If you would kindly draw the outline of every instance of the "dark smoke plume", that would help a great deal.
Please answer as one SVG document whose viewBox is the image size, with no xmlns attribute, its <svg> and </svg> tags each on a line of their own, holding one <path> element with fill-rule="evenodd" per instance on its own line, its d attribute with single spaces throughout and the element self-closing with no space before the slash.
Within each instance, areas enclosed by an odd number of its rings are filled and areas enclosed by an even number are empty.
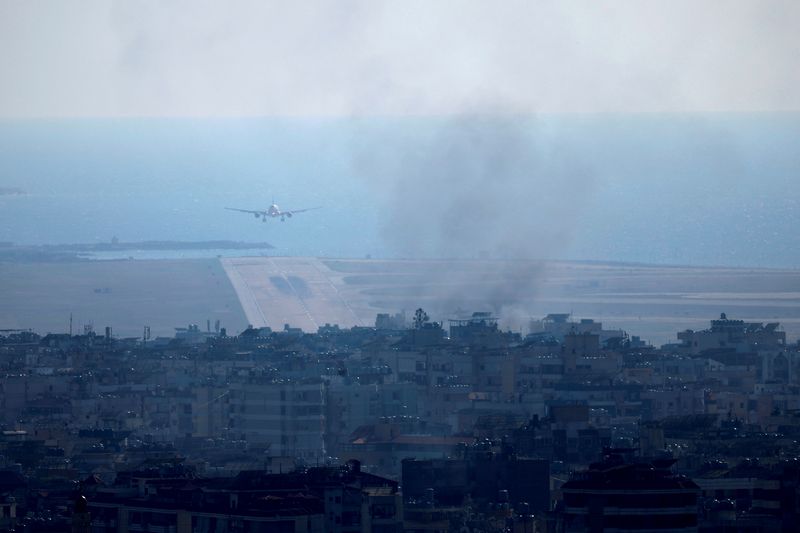
<svg viewBox="0 0 800 533">
<path fill-rule="evenodd" d="M 498 313 L 524 313 L 533 298 L 544 267 L 542 261 L 557 256 L 567 243 L 574 229 L 570 221 L 577 219 L 593 183 L 589 164 L 570 150 L 533 117 L 468 115 L 438 121 L 432 129 L 413 135 L 385 126 L 366 125 L 357 135 L 372 135 L 371 147 L 381 147 L 367 153 L 356 151 L 356 172 L 379 193 L 386 208 L 381 230 L 386 242 L 398 256 L 414 259 L 454 258 L 476 260 L 460 264 L 432 261 L 428 270 L 420 274 L 419 285 L 406 287 L 407 293 L 438 307 L 433 313 L 452 313 L 457 309 L 472 310 L 489 308 Z"/>
</svg>

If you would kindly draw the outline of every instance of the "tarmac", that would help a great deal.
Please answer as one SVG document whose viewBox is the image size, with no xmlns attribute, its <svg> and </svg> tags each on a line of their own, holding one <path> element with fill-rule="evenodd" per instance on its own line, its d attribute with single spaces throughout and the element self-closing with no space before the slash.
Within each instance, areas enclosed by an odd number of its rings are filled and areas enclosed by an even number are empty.
<svg viewBox="0 0 800 533">
<path fill-rule="evenodd" d="M 263 257 L 221 259 L 249 323 L 281 330 L 286 323 L 310 332 L 327 323 L 343 326 L 373 325 L 376 313 L 405 311 L 409 317 L 417 307 L 423 307 L 437 321 L 479 310 L 488 310 L 500 317 L 502 326 L 525 333 L 530 318 L 539 318 L 550 312 L 569 312 L 576 318 L 590 317 L 602 321 L 608 328 L 621 328 L 659 344 L 676 340 L 675 332 L 685 329 L 703 329 L 723 311 L 733 318 L 759 322 L 781 322 L 791 340 L 800 336 L 800 270 L 746 269 L 535 261 L 330 259 L 306 257 Z"/>
<path fill-rule="evenodd" d="M 280 330 L 287 324 L 311 332 L 328 323 L 345 327 L 373 325 L 377 313 L 405 312 L 409 318 L 417 308 L 424 308 L 433 320 L 443 321 L 476 311 L 488 311 L 498 316 L 502 327 L 526 333 L 530 320 L 551 313 L 571 313 L 575 319 L 592 318 L 603 322 L 607 328 L 619 328 L 657 344 L 675 342 L 677 330 L 705 328 L 724 311 L 729 317 L 758 322 L 780 322 L 791 342 L 800 338 L 800 270 L 750 269 L 567 262 L 479 260 L 399 260 L 298 257 L 245 257 L 235 258 L 132 260 L 58 262 L 0 262 L 0 328 L 30 328 L 40 333 L 68 331 L 70 314 L 77 332 L 90 323 L 99 331 L 110 325 L 118 336 L 140 336 L 144 326 L 150 326 L 153 335 L 172 336 L 176 327 L 218 321 L 233 335 L 250 324 Z"/>
<path fill-rule="evenodd" d="M 252 258 L 229 258 L 221 259 L 223 267 L 235 290 L 249 323 L 256 327 L 268 326 L 274 329 L 282 329 L 286 324 L 308 331 L 315 331 L 326 323 L 349 327 L 371 323 L 365 317 L 361 317 L 351 308 L 348 297 L 340 293 L 341 281 L 322 261 L 315 258 L 266 257 Z"/>
</svg>

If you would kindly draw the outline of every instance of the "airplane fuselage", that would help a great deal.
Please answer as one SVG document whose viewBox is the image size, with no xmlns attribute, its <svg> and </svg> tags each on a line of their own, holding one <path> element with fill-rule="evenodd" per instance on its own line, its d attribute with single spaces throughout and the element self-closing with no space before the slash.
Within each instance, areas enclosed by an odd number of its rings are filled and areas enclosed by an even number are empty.
<svg viewBox="0 0 800 533">
<path fill-rule="evenodd" d="M 282 212 L 277 204 L 271 204 L 268 209 L 260 213 L 255 213 L 255 218 L 262 218 L 265 222 L 267 217 L 274 218 L 280 217 L 282 221 L 287 217 L 292 218 L 292 212 Z"/>
</svg>

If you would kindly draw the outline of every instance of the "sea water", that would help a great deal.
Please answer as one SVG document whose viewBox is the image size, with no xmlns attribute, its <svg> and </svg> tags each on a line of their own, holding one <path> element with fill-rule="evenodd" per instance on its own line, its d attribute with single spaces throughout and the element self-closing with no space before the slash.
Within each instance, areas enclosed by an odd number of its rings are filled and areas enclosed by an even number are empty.
<svg viewBox="0 0 800 533">
<path fill-rule="evenodd" d="M 496 237 L 513 248 L 512 257 L 529 255 L 543 258 L 676 264 L 798 268 L 800 256 L 800 114 L 582 115 L 479 119 L 443 117 L 348 119 L 109 119 L 0 121 L 0 188 L 21 188 L 25 195 L 0 195 L 0 241 L 28 244 L 160 240 L 226 240 L 270 242 L 276 249 L 252 253 L 340 257 L 475 256 L 497 252 L 488 241 Z M 223 208 L 266 209 L 274 200 L 283 210 L 322 207 L 287 219 L 262 220 Z M 147 258 L 225 254 L 225 252 L 146 252 Z M 527 170 L 528 152 L 545 156 L 550 163 Z M 479 179 L 459 180 L 459 173 L 479 175 Z M 451 139 L 463 126 L 467 138 Z M 507 121 L 513 120 L 515 134 L 509 137 Z M 460 246 L 445 246 L 450 235 Z M 525 218 L 537 216 L 536 223 L 525 225 Z M 539 244 L 555 239 L 564 245 Z M 439 236 L 432 241 L 427 229 Z"/>
</svg>

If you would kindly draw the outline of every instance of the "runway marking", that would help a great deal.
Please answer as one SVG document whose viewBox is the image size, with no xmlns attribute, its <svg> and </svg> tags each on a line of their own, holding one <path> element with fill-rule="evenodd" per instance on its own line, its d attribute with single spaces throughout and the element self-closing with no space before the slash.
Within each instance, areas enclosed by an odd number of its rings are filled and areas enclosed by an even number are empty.
<svg viewBox="0 0 800 533">
<path fill-rule="evenodd" d="M 309 319 L 316 329 L 320 328 L 317 323 L 312 316 L 304 299 L 300 295 L 296 288 L 283 269 L 280 269 L 273 259 L 268 260 L 273 266 L 284 278 L 303 308 L 303 310 L 307 317 Z"/>
</svg>

